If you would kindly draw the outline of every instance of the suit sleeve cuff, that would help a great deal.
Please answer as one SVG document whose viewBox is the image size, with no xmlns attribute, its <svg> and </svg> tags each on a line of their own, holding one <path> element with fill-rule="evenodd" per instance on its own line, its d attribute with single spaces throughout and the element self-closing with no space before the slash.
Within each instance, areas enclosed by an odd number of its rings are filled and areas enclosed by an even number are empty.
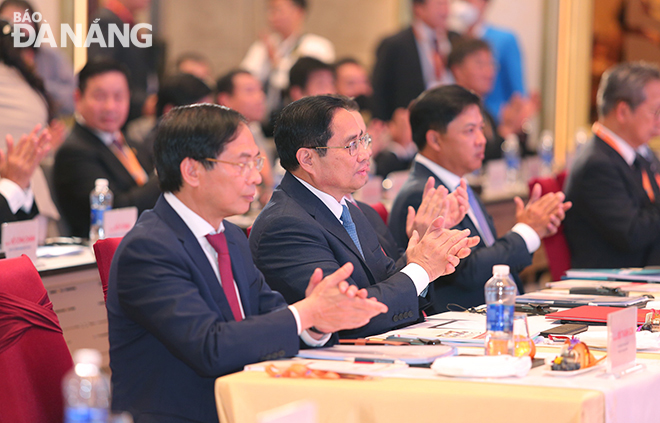
<svg viewBox="0 0 660 423">
<path fill-rule="evenodd" d="M 300 318 L 299 314 L 297 310 L 293 305 L 289 305 L 288 308 L 292 313 L 296 322 L 297 332 L 300 337 L 305 344 L 312 347 L 316 347 L 321 346 L 326 344 L 331 337 L 332 334 L 326 334 L 318 340 L 313 338 L 308 332 L 307 330 L 303 331 L 302 332 Z"/>
<path fill-rule="evenodd" d="M 425 292 L 430 282 L 430 279 L 426 271 L 419 265 L 415 263 L 410 263 L 400 271 L 410 277 L 412 281 L 415 286 L 418 296 Z"/>
<path fill-rule="evenodd" d="M 518 223 L 510 230 L 516 233 L 522 237 L 530 254 L 534 253 L 541 245 L 541 240 L 539 236 L 534 229 L 533 229 L 528 225 L 524 223 Z"/>
<path fill-rule="evenodd" d="M 24 190 L 14 182 L 6 178 L 2 178 L 0 181 L 0 194 L 5 197 L 12 214 L 16 214 L 21 208 L 27 213 L 29 213 L 33 206 L 34 196 L 31 188 Z"/>
</svg>

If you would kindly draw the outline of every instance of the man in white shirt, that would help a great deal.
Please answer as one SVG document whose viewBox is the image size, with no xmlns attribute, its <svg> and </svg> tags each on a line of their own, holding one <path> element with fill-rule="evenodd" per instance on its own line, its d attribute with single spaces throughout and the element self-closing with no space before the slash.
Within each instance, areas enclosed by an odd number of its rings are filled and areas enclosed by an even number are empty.
<svg viewBox="0 0 660 423">
<path fill-rule="evenodd" d="M 249 71 L 263 83 L 267 96 L 267 114 L 279 109 L 282 104 L 282 92 L 288 87 L 289 79 L 289 71 L 298 58 L 307 56 L 316 58 L 326 63 L 332 63 L 335 59 L 334 46 L 330 41 L 320 36 L 302 32 L 307 9 L 307 0 L 268 0 L 268 22 L 272 32 L 253 43 L 239 67 Z"/>
<path fill-rule="evenodd" d="M 390 228 L 400 246 L 408 243 L 405 227 L 405 217 L 409 206 L 417 208 L 421 202 L 424 186 L 430 175 L 436 179 L 436 186 L 443 185 L 450 191 L 454 191 L 459 184 L 460 178 L 481 168 L 486 142 L 483 131 L 484 125 L 480 97 L 458 85 L 449 85 L 426 91 L 415 100 L 410 108 L 410 119 L 413 137 L 419 151 L 408 179 L 397 196 L 393 205 L 390 220 Z M 540 197 L 540 186 L 536 185 L 532 191 L 526 207 L 520 198 L 515 198 L 517 223 L 510 232 L 501 237 L 497 236 L 491 217 L 487 214 L 478 196 L 468 187 L 468 197 L 470 205 L 467 215 L 456 227 L 480 235 L 481 241 L 467 258 L 460 263 L 455 273 L 441 278 L 433 284 L 436 296 L 433 312 L 447 312 L 447 305 L 453 303 L 465 308 L 484 304 L 484 284 L 492 275 L 492 266 L 496 264 L 509 264 L 521 294 L 524 289 L 516 273 L 531 263 L 532 254 L 539 248 L 541 238 L 555 233 L 571 203 L 564 203 L 564 193 L 551 193 Z"/>
<path fill-rule="evenodd" d="M 204 104 L 174 108 L 160 123 L 155 145 L 156 170 L 163 193 L 153 209 L 144 213 L 117 249 L 110 273 L 107 302 L 113 391 L 112 409 L 130 411 L 137 421 L 218 422 L 213 392 L 215 378 L 242 369 L 246 364 L 296 355 L 301 339 L 309 346 L 327 344 L 333 332 L 365 325 L 373 316 L 387 311 L 387 306 L 367 297 L 368 293 L 346 283 L 352 269 L 350 263 L 324 279 L 318 268 L 309 273 L 306 298 L 288 307 L 279 293 L 270 290 L 252 261 L 246 239 L 241 229 L 223 219 L 230 216 L 245 213 L 254 197 L 263 159 L 245 122 L 237 112 L 221 106 Z"/>
<path fill-rule="evenodd" d="M 567 198 L 575 204 L 567 214 L 565 224 L 565 233 L 571 252 L 572 267 L 606 267 L 610 268 L 660 265 L 660 193 L 658 189 L 660 164 L 647 143 L 660 134 L 660 69 L 655 65 L 642 62 L 620 64 L 608 70 L 603 76 L 598 90 L 597 101 L 599 119 L 593 126 L 594 138 L 582 147 L 575 159 L 566 183 Z"/>
</svg>

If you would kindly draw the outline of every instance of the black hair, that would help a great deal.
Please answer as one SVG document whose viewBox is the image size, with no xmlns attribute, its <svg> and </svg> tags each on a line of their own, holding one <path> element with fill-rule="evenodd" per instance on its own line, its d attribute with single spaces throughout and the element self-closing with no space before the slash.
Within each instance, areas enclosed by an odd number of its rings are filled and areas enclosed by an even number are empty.
<svg viewBox="0 0 660 423">
<path fill-rule="evenodd" d="M 469 38 L 467 39 L 462 39 L 452 46 L 452 50 L 447 59 L 447 67 L 450 69 L 455 66 L 461 65 L 466 58 L 479 51 L 485 51 L 492 52 L 489 44 L 485 41 L 481 39 L 473 39 Z"/>
<path fill-rule="evenodd" d="M 289 72 L 289 88 L 296 86 L 304 90 L 310 77 L 314 72 L 321 71 L 328 71 L 334 74 L 334 67 L 315 58 L 309 57 L 300 57 L 291 68 Z"/>
<path fill-rule="evenodd" d="M 43 81 L 24 61 L 19 48 L 14 47 L 14 41 L 11 35 L 14 29 L 12 24 L 4 19 L 0 19 L 0 61 L 6 65 L 17 69 L 21 75 L 30 86 L 34 90 L 43 97 L 49 115 L 48 120 L 50 121 L 54 114 L 53 106 L 48 95 L 47 95 Z"/>
<path fill-rule="evenodd" d="M 218 78 L 216 85 L 216 95 L 222 93 L 226 93 L 232 96 L 235 88 L 234 81 L 234 77 L 241 74 L 246 74 L 251 75 L 251 73 L 244 69 L 238 69 L 238 68 L 230 71 Z"/>
<path fill-rule="evenodd" d="M 411 103 L 410 108 L 410 121 L 413 139 L 419 151 L 422 151 L 426 145 L 426 133 L 430 130 L 435 130 L 441 133 L 445 133 L 449 124 L 469 106 L 474 105 L 481 107 L 481 100 L 476 94 L 458 85 L 446 85 L 429 90 L 424 92 Z"/>
<path fill-rule="evenodd" d="M 297 151 L 301 148 L 325 147 L 332 136 L 331 123 L 338 108 L 348 109 L 346 99 L 335 96 L 322 95 L 306 97 L 287 105 L 280 114 L 277 120 L 274 133 L 274 139 L 282 168 L 291 171 L 298 169 L 299 165 L 296 155 Z M 318 150 L 320 156 L 325 154 L 325 150 Z"/>
<path fill-rule="evenodd" d="M 204 160 L 208 158 L 217 158 L 223 151 L 226 145 L 236 138 L 240 124 L 246 121 L 238 112 L 223 106 L 208 104 L 198 104 L 176 107 L 166 114 L 158 125 L 154 143 L 154 159 L 160 187 L 163 192 L 178 192 L 184 184 L 180 169 L 181 162 L 187 157 L 200 162 L 207 169 L 212 169 L 216 163 Z"/>
<path fill-rule="evenodd" d="M 110 72 L 120 72 L 125 76 L 127 83 L 129 80 L 129 72 L 126 65 L 109 58 L 96 58 L 87 62 L 83 68 L 80 71 L 78 75 L 78 87 L 81 93 L 84 94 L 89 79 L 102 74 Z"/>
<path fill-rule="evenodd" d="M 27 1 L 23 0 L 4 0 L 0 6 L 0 13 L 2 13 L 7 7 L 14 6 L 18 8 L 22 11 L 27 11 L 31 18 L 34 14 L 35 10 L 31 3 Z M 30 22 L 35 30 L 35 34 L 39 34 L 40 26 L 39 22 L 32 21 Z M 12 24 L 17 22 L 10 21 Z M 32 45 L 31 48 L 35 48 Z M 36 37 L 35 40 L 36 43 Z"/>
<path fill-rule="evenodd" d="M 203 55 L 199 53 L 195 52 L 184 52 L 177 57 L 176 62 L 176 68 L 178 69 L 182 63 L 189 60 L 191 61 L 209 64 L 209 60 Z"/>
<path fill-rule="evenodd" d="M 363 65 L 356 59 L 352 57 L 344 57 L 334 63 L 334 68 L 335 70 L 342 66 L 346 64 L 351 64 L 359 66 Z"/>
<path fill-rule="evenodd" d="M 205 82 L 193 75 L 182 73 L 165 78 L 160 84 L 157 96 L 158 98 L 156 106 L 156 115 L 159 119 L 163 114 L 166 105 L 177 106 L 181 106 L 193 104 L 198 102 L 205 97 L 211 94 L 212 91 Z"/>
<path fill-rule="evenodd" d="M 291 0 L 294 5 L 305 11 L 307 10 L 308 5 L 306 0 Z"/>
</svg>

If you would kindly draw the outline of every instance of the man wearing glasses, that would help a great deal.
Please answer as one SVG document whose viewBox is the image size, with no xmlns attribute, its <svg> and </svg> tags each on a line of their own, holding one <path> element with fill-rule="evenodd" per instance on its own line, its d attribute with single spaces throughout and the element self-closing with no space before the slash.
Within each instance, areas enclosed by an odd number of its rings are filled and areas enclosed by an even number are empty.
<svg viewBox="0 0 660 423">
<path fill-rule="evenodd" d="M 271 290 L 252 261 L 246 238 L 239 228 L 224 220 L 228 216 L 245 213 L 254 197 L 263 159 L 245 122 L 237 112 L 221 106 L 204 104 L 176 108 L 169 112 L 159 125 L 154 148 L 159 183 L 163 192 L 153 209 L 145 212 L 117 249 L 110 273 L 107 302 L 113 393 L 112 410 L 130 411 L 138 422 L 218 422 L 212 387 L 216 377 L 242 369 L 246 364 L 296 355 L 301 341 L 311 346 L 323 345 L 332 340 L 330 335 L 320 335 L 310 330 L 327 333 L 363 326 L 372 317 L 387 310 L 386 306 L 371 298 L 369 293 L 345 282 L 352 270 L 350 263 L 332 274 L 310 269 L 306 297 L 288 307 L 280 294 Z"/>
<path fill-rule="evenodd" d="M 273 196 L 253 225 L 250 237 L 250 245 L 255 263 L 263 273 L 269 285 L 280 292 L 290 304 L 305 298 L 308 277 L 316 267 L 328 274 L 350 261 L 355 269 L 348 281 L 388 306 L 388 312 L 375 317 L 366 325 L 356 330 L 340 332 L 340 337 L 368 336 L 413 323 L 421 317 L 420 306 L 426 302 L 425 295 L 430 281 L 451 272 L 478 241 L 478 237 L 468 238 L 469 231 L 444 230 L 444 217 L 435 219 L 425 234 L 414 233 L 406 252 L 407 265 L 398 272 L 393 260 L 384 254 L 375 231 L 358 207 L 346 201 L 345 197 L 363 186 L 369 178 L 370 138 L 361 130 L 345 99 L 329 96 L 315 96 L 301 99 L 284 108 L 278 120 L 274 137 L 281 163 L 287 172 Z"/>
</svg>

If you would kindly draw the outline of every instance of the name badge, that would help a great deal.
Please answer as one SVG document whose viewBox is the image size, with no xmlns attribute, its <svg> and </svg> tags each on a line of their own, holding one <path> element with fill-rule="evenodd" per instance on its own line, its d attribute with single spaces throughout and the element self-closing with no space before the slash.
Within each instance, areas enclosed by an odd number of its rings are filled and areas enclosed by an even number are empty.
<svg viewBox="0 0 660 423">
<path fill-rule="evenodd" d="M 37 219 L 7 223 L 2 224 L 2 248 L 7 258 L 14 258 L 25 254 L 31 259 L 33 263 L 36 263 L 37 255 L 38 234 L 39 226 Z"/>
</svg>

